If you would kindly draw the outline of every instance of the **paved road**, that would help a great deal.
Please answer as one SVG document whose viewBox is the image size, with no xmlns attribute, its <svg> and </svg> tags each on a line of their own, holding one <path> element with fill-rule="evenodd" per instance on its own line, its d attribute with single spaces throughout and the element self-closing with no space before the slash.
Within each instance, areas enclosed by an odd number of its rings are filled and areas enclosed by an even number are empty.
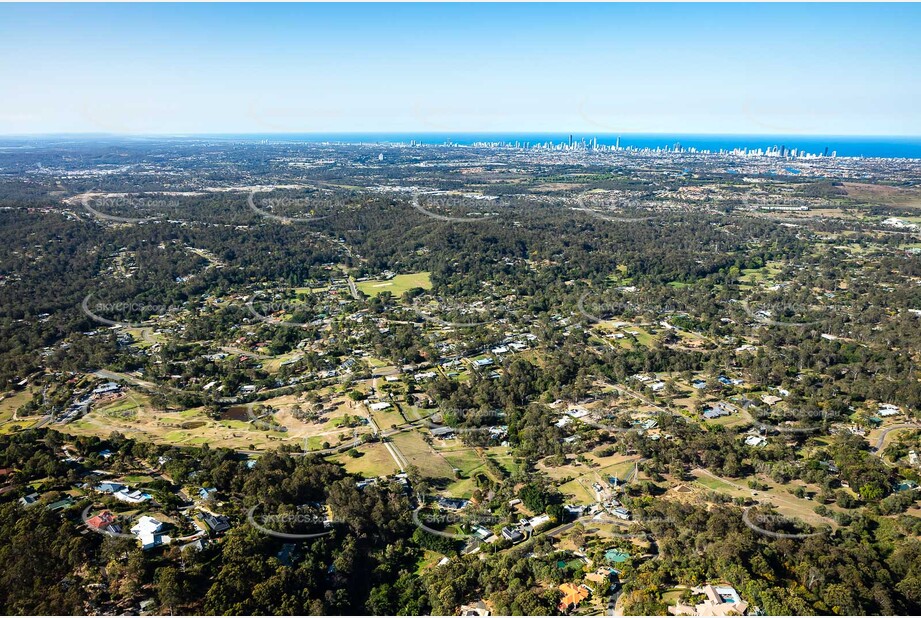
<svg viewBox="0 0 921 618">
<path fill-rule="evenodd" d="M 91 372 L 92 374 L 108 380 L 126 382 L 150 391 L 170 391 L 175 393 L 205 398 L 209 393 L 194 391 L 186 391 L 165 385 L 161 385 L 127 374 L 103 369 Z M 259 392 L 254 394 L 254 399 L 251 403 L 256 403 L 272 397 L 277 393 L 286 394 L 294 392 L 303 385 L 299 383 L 279 387 Z M 244 402 L 244 398 L 240 396 L 220 397 L 213 400 L 216 404 L 231 405 Z M 325 385 L 331 381 L 335 381 L 335 377 L 327 380 L 315 380 L 318 384 Z"/>
<path fill-rule="evenodd" d="M 50 422 L 52 421 L 52 415 L 46 415 L 41 418 L 38 422 L 34 424 L 31 428 L 34 429 L 42 428 Z"/>
<path fill-rule="evenodd" d="M 887 435 L 892 431 L 907 429 L 921 429 L 921 424 L 911 424 L 908 423 L 904 424 L 900 424 L 889 427 L 882 431 L 874 447 L 874 451 L 878 452 L 883 448 Z"/>
<path fill-rule="evenodd" d="M 361 296 L 358 291 L 353 278 L 349 276 L 347 280 L 350 292 L 354 300 L 361 300 Z"/>
</svg>

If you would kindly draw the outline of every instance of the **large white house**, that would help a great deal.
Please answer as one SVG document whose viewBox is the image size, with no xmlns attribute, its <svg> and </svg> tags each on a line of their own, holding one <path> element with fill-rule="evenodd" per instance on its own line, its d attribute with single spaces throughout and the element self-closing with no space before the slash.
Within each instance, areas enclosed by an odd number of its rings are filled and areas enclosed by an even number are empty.
<svg viewBox="0 0 921 618">
<path fill-rule="evenodd" d="M 159 534 L 163 527 L 163 523 L 152 517 L 148 516 L 142 516 L 136 525 L 131 528 L 131 532 L 138 538 L 144 551 L 170 542 L 170 537 Z"/>
</svg>

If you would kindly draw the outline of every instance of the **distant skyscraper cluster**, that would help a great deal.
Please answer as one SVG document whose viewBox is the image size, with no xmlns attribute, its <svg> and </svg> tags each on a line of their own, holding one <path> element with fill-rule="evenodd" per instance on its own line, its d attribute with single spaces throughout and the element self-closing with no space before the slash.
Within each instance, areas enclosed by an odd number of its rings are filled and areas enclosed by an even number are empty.
<svg viewBox="0 0 921 618">
<path fill-rule="evenodd" d="M 787 148 L 785 144 L 766 148 L 749 148 L 743 147 L 714 150 L 682 146 L 679 141 L 670 146 L 647 147 L 621 146 L 621 136 L 617 136 L 613 145 L 599 144 L 597 137 L 589 139 L 584 138 L 576 139 L 570 134 L 568 141 L 560 142 L 546 141 L 533 144 L 529 142 L 477 141 L 471 143 L 471 147 L 502 148 L 520 150 L 582 151 L 617 152 L 696 154 L 711 154 L 756 157 L 770 157 L 790 159 L 804 159 L 829 157 L 829 148 L 825 146 L 824 153 L 811 153 L 795 148 Z M 837 157 L 836 151 L 832 151 L 830 157 Z M 411 145 L 419 145 L 414 140 Z M 453 145 L 448 141 L 443 145 Z"/>
</svg>

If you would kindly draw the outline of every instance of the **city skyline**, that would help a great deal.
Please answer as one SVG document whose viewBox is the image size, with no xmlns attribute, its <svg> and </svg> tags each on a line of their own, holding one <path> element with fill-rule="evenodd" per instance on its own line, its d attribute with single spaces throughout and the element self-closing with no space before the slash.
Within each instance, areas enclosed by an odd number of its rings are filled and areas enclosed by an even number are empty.
<svg viewBox="0 0 921 618">
<path fill-rule="evenodd" d="M 921 22 L 921 8 L 902 5 L 631 5 L 257 5 L 17 5 L 0 6 L 0 51 L 11 61 L 0 67 L 0 79 L 15 86 L 0 104 L 0 135 L 63 133 L 150 134 L 439 132 L 443 133 L 538 132 L 778 135 L 921 136 L 921 114 L 913 103 L 921 96 L 921 85 L 915 76 L 921 45 L 915 34 Z"/>
</svg>

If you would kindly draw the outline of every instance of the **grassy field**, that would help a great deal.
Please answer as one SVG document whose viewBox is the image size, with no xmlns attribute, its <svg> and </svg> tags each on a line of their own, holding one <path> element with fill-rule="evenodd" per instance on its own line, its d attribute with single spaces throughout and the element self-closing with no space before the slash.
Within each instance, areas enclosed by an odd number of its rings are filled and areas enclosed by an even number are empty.
<svg viewBox="0 0 921 618">
<path fill-rule="evenodd" d="M 634 331 L 638 334 L 633 335 L 639 344 L 645 347 L 649 347 L 653 345 L 654 337 L 648 331 L 641 327 L 635 327 L 626 327 L 623 331 Z"/>
<path fill-rule="evenodd" d="M 743 269 L 742 273 L 739 277 L 739 282 L 743 284 L 772 283 L 774 279 L 781 271 L 781 262 L 769 261 L 763 268 L 757 269 Z"/>
<path fill-rule="evenodd" d="M 392 405 L 389 409 L 381 411 L 369 411 L 372 417 L 382 431 L 389 429 L 394 425 L 398 426 L 404 424 L 406 421 L 398 410 Z"/>
<path fill-rule="evenodd" d="M 559 487 L 559 491 L 572 502 L 584 504 L 594 503 L 596 500 L 594 492 L 586 486 L 584 477 L 580 477 L 564 484 Z"/>
<path fill-rule="evenodd" d="M 733 427 L 752 422 L 752 419 L 746 415 L 743 415 L 738 413 L 734 413 L 729 415 L 707 420 L 701 420 L 702 423 L 711 426 Z"/>
<path fill-rule="evenodd" d="M 61 429 L 66 433 L 104 436 L 114 430 L 135 438 L 160 443 L 177 443 L 183 445 L 198 445 L 206 443 L 210 445 L 241 449 L 272 449 L 288 442 L 310 450 L 321 449 L 324 441 L 335 447 L 344 438 L 351 439 L 354 433 L 367 433 L 371 428 L 361 424 L 354 428 L 344 425 L 345 414 L 353 418 L 364 413 L 340 393 L 333 393 L 331 398 L 325 402 L 320 422 L 304 421 L 295 418 L 291 411 L 294 405 L 304 405 L 304 400 L 296 395 L 283 395 L 261 403 L 276 408 L 276 414 L 255 424 L 242 406 L 229 408 L 221 419 L 210 418 L 203 408 L 161 410 L 153 407 L 146 395 L 130 390 L 128 397 L 94 409 L 87 415 Z M 284 430 L 274 430 L 272 426 L 281 426 Z"/>
<path fill-rule="evenodd" d="M 490 459 L 509 474 L 513 473 L 520 467 L 511 454 L 509 447 L 498 446 L 483 448 L 476 448 L 459 445 L 445 448 L 437 448 L 438 452 L 443 455 L 450 465 L 460 471 L 464 478 L 455 481 L 447 487 L 445 493 L 454 497 L 470 498 L 477 487 L 475 476 L 479 474 L 483 474 L 498 483 L 504 480 L 493 475 L 486 466 L 486 459 Z"/>
<path fill-rule="evenodd" d="M 847 182 L 843 184 L 847 192 L 848 197 L 867 202 L 903 206 L 921 206 L 921 193 L 915 188 L 894 187 L 864 183 Z"/>
<path fill-rule="evenodd" d="M 363 293 L 373 298 L 384 291 L 390 292 L 395 297 L 399 297 L 406 291 L 413 288 L 431 289 L 432 285 L 429 272 L 421 272 L 412 274 L 398 275 L 389 280 L 370 280 L 356 283 L 357 288 Z"/>
<path fill-rule="evenodd" d="M 150 483 L 154 480 L 152 476 L 146 475 L 134 474 L 136 475 L 127 475 L 121 479 L 124 483 L 135 484 L 133 485 Z"/>
<path fill-rule="evenodd" d="M 392 440 L 404 457 L 409 465 L 413 465 L 419 468 L 421 474 L 433 478 L 443 478 L 454 479 L 454 474 L 452 466 L 444 457 L 437 453 L 426 443 L 418 432 L 413 431 L 393 435 Z"/>
<path fill-rule="evenodd" d="M 38 419 L 38 417 L 26 419 L 22 419 L 12 420 L 17 409 L 31 400 L 32 396 L 32 390 L 24 390 L 7 396 L 2 400 L 0 400 L 0 434 L 9 433 L 15 426 L 24 429 L 32 426 Z"/>
<path fill-rule="evenodd" d="M 349 473 L 355 473 L 367 478 L 371 478 L 399 473 L 399 470 L 384 444 L 380 443 L 371 443 L 358 447 L 358 451 L 363 454 L 355 459 L 347 454 L 341 454 L 328 458 L 332 461 L 342 464 Z"/>
<path fill-rule="evenodd" d="M 452 451 L 438 450 L 453 468 L 459 469 L 463 476 L 471 476 L 477 472 L 485 468 L 485 462 L 477 454 L 473 447 L 450 450 Z"/>
<path fill-rule="evenodd" d="M 733 497 L 752 497 L 762 503 L 770 503 L 783 515 L 801 520 L 815 526 L 826 525 L 837 526 L 832 519 L 820 516 L 813 511 L 817 503 L 811 500 L 797 498 L 789 491 L 793 489 L 794 484 L 777 484 L 773 482 L 767 481 L 768 489 L 753 491 L 745 487 L 747 481 L 741 479 L 732 483 L 706 475 L 698 471 L 694 473 L 695 478 L 694 485 L 729 495 Z M 826 505 L 830 510 L 843 511 L 837 505 Z M 758 477 L 758 481 L 765 482 L 766 478 Z"/>
<path fill-rule="evenodd" d="M 512 455 L 510 447 L 506 447 L 498 446 L 487 449 L 487 456 L 492 459 L 503 469 L 510 474 L 517 472 L 521 468 L 521 463 Z"/>
<path fill-rule="evenodd" d="M 126 396 L 104 406 L 93 408 L 86 416 L 59 428 L 65 434 L 107 436 L 114 430 L 136 439 L 161 444 L 173 444 L 185 446 L 208 444 L 213 447 L 224 447 L 238 449 L 271 449 L 287 442 L 319 447 L 326 441 L 333 445 L 338 444 L 343 433 L 351 437 L 353 429 L 338 427 L 344 414 L 356 412 L 346 405 L 332 406 L 324 424 L 297 421 L 288 411 L 297 399 L 293 396 L 281 397 L 265 402 L 280 409 L 274 420 L 289 431 L 266 430 L 267 425 L 257 425 L 244 418 L 215 419 L 208 416 L 204 408 L 193 408 L 184 410 L 155 408 L 145 394 L 128 389 Z M 368 427 L 362 426 L 357 431 L 366 432 Z"/>
<path fill-rule="evenodd" d="M 718 479 L 703 475 L 700 476 L 696 477 L 694 483 L 701 485 L 706 488 L 714 491 L 723 492 L 729 492 L 734 490 L 733 486 Z"/>
<path fill-rule="evenodd" d="M 274 373 L 280 370 L 282 363 L 304 356 L 303 353 L 298 350 L 282 355 L 263 360 L 262 363 L 265 370 L 270 373 Z"/>
<path fill-rule="evenodd" d="M 565 465 L 554 467 L 546 467 L 542 462 L 537 466 L 552 479 L 559 481 L 570 479 L 559 486 L 560 491 L 574 502 L 585 504 L 596 502 L 597 497 L 592 487 L 593 483 L 599 482 L 605 487 L 609 486 L 608 479 L 611 475 L 624 479 L 632 470 L 637 457 L 617 454 L 602 458 L 590 453 L 586 453 L 586 457 L 594 464 L 590 466 L 571 460 Z"/>
</svg>

